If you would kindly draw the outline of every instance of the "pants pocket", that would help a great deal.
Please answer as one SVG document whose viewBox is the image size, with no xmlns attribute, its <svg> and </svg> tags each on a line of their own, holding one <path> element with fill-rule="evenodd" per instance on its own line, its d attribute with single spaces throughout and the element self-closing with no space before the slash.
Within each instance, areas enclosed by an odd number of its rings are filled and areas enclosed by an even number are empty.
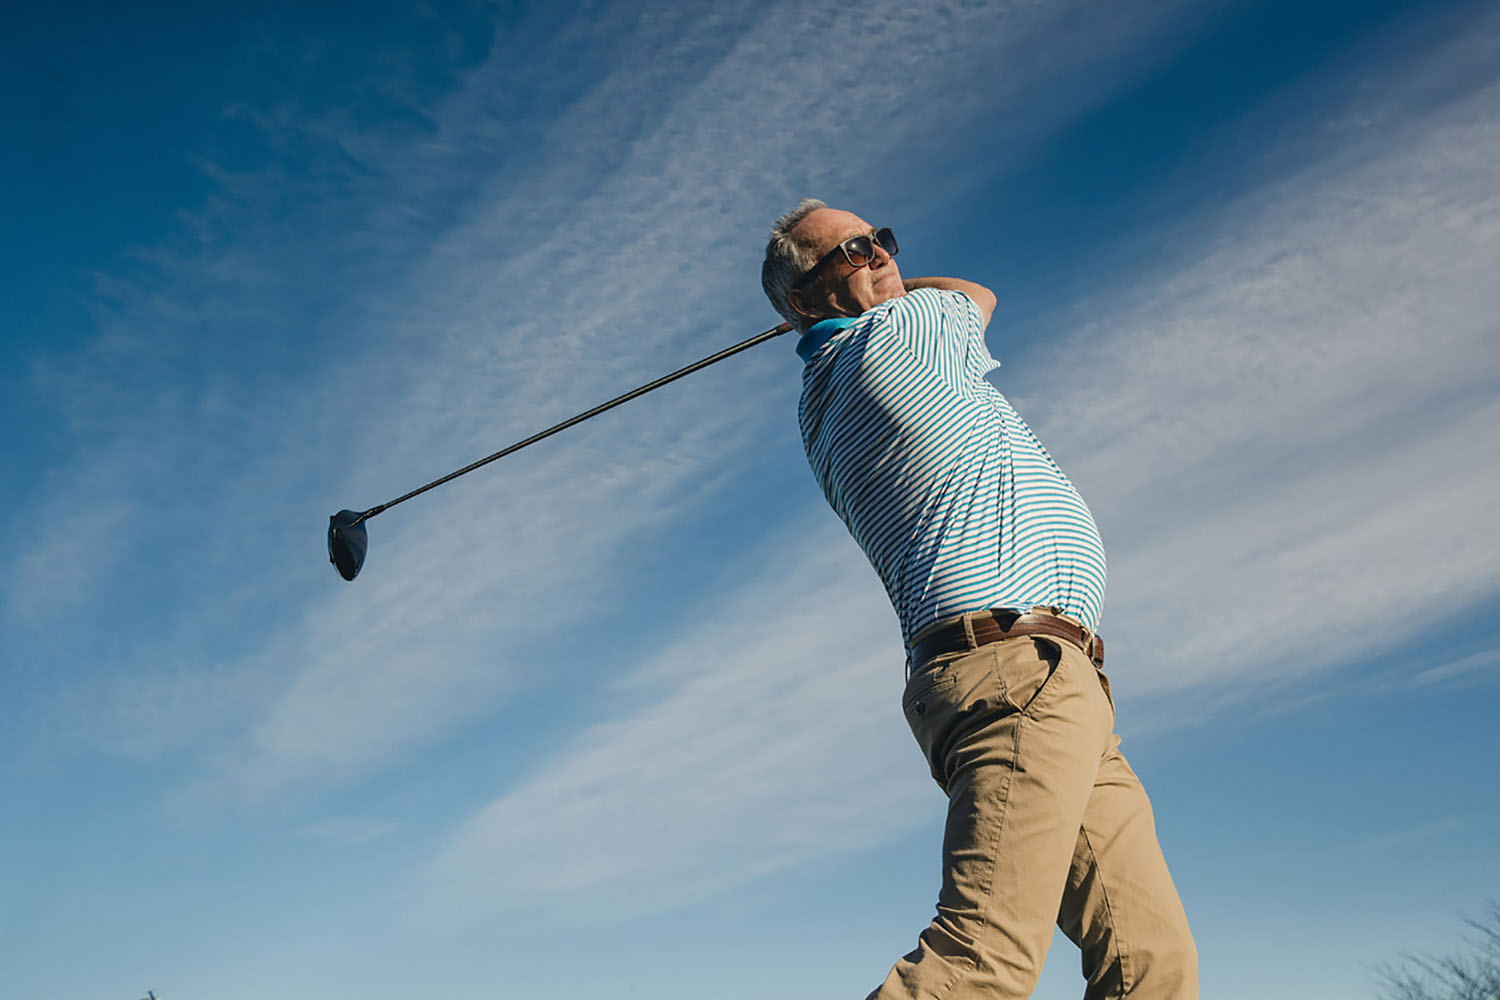
<svg viewBox="0 0 1500 1000">
<path fill-rule="evenodd" d="M 1015 711 L 1025 714 L 1041 698 L 1061 662 L 1063 651 L 1060 643 L 1050 637 L 1041 636 L 1016 639 L 996 644 L 997 654 L 996 671 L 1000 686 L 1000 695 L 1005 704 Z"/>
<path fill-rule="evenodd" d="M 934 780 L 947 792 L 951 775 L 963 762 L 954 758 L 954 751 L 977 732 L 1014 714 L 1026 712 L 1042 695 L 1060 660 L 1057 647 L 1029 637 L 1019 637 L 935 661 L 912 676 L 903 698 L 903 714 L 928 763 Z"/>
<path fill-rule="evenodd" d="M 903 714 L 924 756 L 928 760 L 932 777 L 947 792 L 945 756 L 955 732 L 961 728 L 965 718 L 973 713 L 975 705 L 994 700 L 995 685 L 994 656 L 993 647 L 987 646 L 979 649 L 942 657 L 923 667 L 908 680 L 903 699 Z"/>
<path fill-rule="evenodd" d="M 1053 668 L 1054 672 L 1063 657 L 1076 658 L 1079 662 L 1079 668 L 1093 675 L 1099 684 L 1109 704 L 1111 713 L 1115 710 L 1109 678 L 1102 669 L 1096 666 L 1091 659 L 1075 646 L 1049 636 L 1036 637 L 1037 643 L 1045 643 L 1054 651 L 1056 659 Z"/>
</svg>

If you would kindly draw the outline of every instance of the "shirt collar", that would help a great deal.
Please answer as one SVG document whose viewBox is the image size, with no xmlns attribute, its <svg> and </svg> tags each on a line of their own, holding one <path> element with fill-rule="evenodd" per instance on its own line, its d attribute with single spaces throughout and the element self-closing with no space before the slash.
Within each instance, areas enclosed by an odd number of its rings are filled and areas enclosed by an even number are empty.
<svg viewBox="0 0 1500 1000">
<path fill-rule="evenodd" d="M 839 332 L 858 322 L 858 317 L 834 317 L 819 321 L 804 332 L 796 347 L 797 352 L 804 362 L 810 361 L 813 355 Z"/>
</svg>

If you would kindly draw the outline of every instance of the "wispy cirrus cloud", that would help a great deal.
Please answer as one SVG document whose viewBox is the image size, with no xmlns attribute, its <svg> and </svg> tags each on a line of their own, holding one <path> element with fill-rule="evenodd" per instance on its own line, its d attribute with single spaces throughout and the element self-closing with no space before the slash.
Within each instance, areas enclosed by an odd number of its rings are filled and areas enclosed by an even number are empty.
<svg viewBox="0 0 1500 1000">
<path fill-rule="evenodd" d="M 821 518 L 818 527 L 801 526 L 776 544 L 770 564 L 758 559 L 752 585 L 722 601 L 714 619 L 686 629 L 623 683 L 661 693 L 639 709 L 601 722 L 559 747 L 552 760 L 461 825 L 425 878 L 425 908 L 431 919 L 457 923 L 515 913 L 566 923 L 606 921 L 682 906 L 793 865 L 876 845 L 931 818 L 917 804 L 941 800 L 902 727 L 892 690 L 901 668 L 899 633 L 879 588 L 848 586 L 869 571 L 836 524 Z"/>
<path fill-rule="evenodd" d="M 1449 103 L 1382 116 L 1385 131 L 1354 150 L 1335 144 L 1306 171 L 1269 182 L 1211 216 L 1182 222 L 1172 236 L 1190 249 L 1174 267 L 1077 307 L 1072 333 L 1007 377 L 1048 388 L 1017 399 L 1099 512 L 1112 553 L 1111 664 L 1129 701 L 1154 696 L 1156 711 L 1123 717 L 1126 730 L 1173 723 L 1201 700 L 1242 701 L 1248 689 L 1336 667 L 1425 628 L 1451 608 L 1498 592 L 1497 561 L 1482 520 L 1497 497 L 1495 370 L 1497 293 L 1484 278 L 1499 265 L 1500 91 L 1490 84 Z M 769 572 L 749 577 L 721 620 L 764 622 L 761 630 L 689 630 L 643 672 L 667 692 L 566 742 L 547 763 L 461 824 L 426 877 L 430 904 L 459 922 L 543 909 L 587 893 L 597 910 L 548 914 L 575 924 L 685 904 L 757 875 L 900 836 L 914 818 L 873 804 L 913 800 L 925 778 L 894 709 L 899 680 L 890 615 L 867 567 L 821 548 L 856 550 L 835 528 L 764 550 Z M 839 779 L 789 766 L 789 760 L 838 759 Z M 1450 50 L 1408 68 L 1420 76 Z"/>
<path fill-rule="evenodd" d="M 920 25 L 876 6 L 861 11 L 856 32 L 849 12 L 825 10 L 829 28 L 859 39 L 845 54 L 846 71 L 877 65 L 900 39 L 914 60 L 946 70 L 916 88 L 875 72 L 859 94 L 830 99 L 822 69 L 804 63 L 783 66 L 763 90 L 744 88 L 781 45 L 775 10 L 758 22 L 648 22 L 626 33 L 625 50 L 714 54 L 689 74 L 663 77 L 660 61 L 624 60 L 614 76 L 588 91 L 552 125 L 561 178 L 548 171 L 497 180 L 391 296 L 390 339 L 422 350 L 383 425 L 351 459 L 365 485 L 382 469 L 423 467 L 435 441 L 448 442 L 458 457 L 482 453 L 660 372 L 643 359 L 677 355 L 683 361 L 754 331 L 723 315 L 726 302 L 748 302 L 769 321 L 753 283 L 735 279 L 727 266 L 744 257 L 739 275 L 755 274 L 755 240 L 721 253 L 724 233 L 757 232 L 793 197 L 794 184 L 829 180 L 838 171 L 808 156 L 768 172 L 803 143 L 858 145 L 877 120 L 847 115 L 842 103 L 889 104 L 895 117 L 878 119 L 895 149 L 921 146 L 898 135 L 935 128 L 933 116 L 908 113 L 960 69 L 975 70 L 981 60 L 963 44 L 964 25 Z M 255 729 L 253 766 L 289 776 L 345 746 L 367 761 L 472 716 L 485 702 L 471 684 L 498 685 L 511 666 L 475 652 L 486 635 L 526 636 L 567 621 L 570 607 L 608 601 L 634 569 L 617 561 L 623 547 L 670 523 L 692 520 L 703 501 L 724 484 L 722 455 L 750 465 L 793 444 L 794 386 L 785 357 L 761 355 L 737 366 L 735 395 L 726 396 L 727 375 L 703 376 L 663 399 L 640 403 L 628 429 L 579 428 L 563 450 L 510 460 L 501 489 L 483 494 L 459 489 L 405 515 L 409 525 L 379 539 L 390 591 L 368 584 L 329 615 L 380 620 L 366 656 L 343 640 L 306 660 L 301 675 Z M 1017 51 L 1053 29 L 1064 8 L 977 10 L 954 8 L 954 19 L 978 18 L 967 30 L 989 30 L 995 47 Z M 612 109 L 660 86 L 659 108 L 613 144 Z M 483 94 L 515 69 L 499 53 L 474 75 L 470 89 Z M 601 174 L 572 158 L 577 143 L 610 151 L 619 161 Z M 1017 115 L 1039 133 L 1070 112 L 1064 99 L 1043 114 Z M 989 70 L 1013 102 L 1023 104 L 1024 74 Z M 390 692 L 371 725 L 355 689 Z M 518 230 L 531 235 L 527 254 L 495 253 Z M 1128 41 L 1089 35 L 1074 56 Z M 458 130 L 470 129 L 478 110 L 465 93 Z M 982 101 L 976 94 L 945 112 L 956 121 Z M 892 171 L 920 169 L 920 157 L 893 155 Z M 426 617 L 395 608 L 396 600 L 443 610 Z M 538 205 L 551 208 L 545 235 L 537 236 Z M 729 27 L 734 43 L 709 42 Z"/>
<path fill-rule="evenodd" d="M 303 831 L 306 835 L 342 847 L 354 847 L 387 836 L 397 828 L 395 823 L 383 820 L 349 817 L 332 817 L 309 824 Z"/>
<path fill-rule="evenodd" d="M 1310 168 L 1225 207 L 1211 222 L 1200 259 L 1104 306 L 1107 314 L 1080 323 L 1058 350 L 1073 362 L 1069 389 L 1021 401 L 1101 514 L 1113 562 L 1107 629 L 1141 689 L 1159 692 L 1253 675 L 1257 682 L 1286 678 L 1364 657 L 1500 590 L 1500 550 L 1484 523 L 1500 492 L 1496 363 L 1500 356 L 1500 295 L 1490 277 L 1500 264 L 1500 90 L 1492 80 L 1461 99 L 1374 129 Z"/>
<path fill-rule="evenodd" d="M 300 158 L 325 149 L 315 183 L 317 238 L 305 245 L 275 222 L 295 179 L 280 172 L 218 175 L 225 195 L 194 214 L 191 253 L 153 252 L 136 282 L 117 286 L 100 335 L 128 346 L 121 366 L 48 364 L 52 383 L 91 430 L 72 462 L 88 469 L 109 449 L 128 470 L 140 441 L 180 458 L 150 478 L 123 474 L 112 483 L 125 497 L 151 490 L 156 506 L 112 536 L 114 565 L 149 551 L 159 605 L 178 609 L 170 628 L 143 616 L 124 622 L 98 654 L 116 668 L 77 678 L 56 705 L 103 705 L 174 686 L 156 665 L 195 656 L 232 698 L 209 697 L 197 683 L 164 705 L 213 705 L 216 753 L 195 793 L 232 799 L 296 785 L 326 787 L 453 734 L 510 691 L 527 653 L 587 606 L 628 607 L 641 544 L 702 516 L 705 501 L 796 464 L 793 361 L 772 350 L 634 405 L 628 422 L 576 428 L 564 447 L 516 456 L 483 483 L 475 477 L 372 523 L 371 563 L 354 587 L 333 589 L 316 527 L 337 506 L 373 503 L 774 321 L 755 288 L 759 236 L 769 219 L 808 189 L 863 188 L 873 199 L 896 199 L 934 163 L 962 152 L 940 142 L 976 115 L 1006 115 L 1014 157 L 1152 59 L 1181 26 L 1161 6 L 1132 4 L 1077 30 L 1075 4 L 951 5 L 914 21 L 897 6 L 699 10 L 641 18 L 609 11 L 582 44 L 610 37 L 613 57 L 558 79 L 544 129 L 515 116 L 540 59 L 555 60 L 569 40 L 502 32 L 459 90 L 423 110 L 422 138 L 363 135 L 342 115 L 314 121 L 299 142 L 295 113 L 235 111 Z M 786 20 L 848 38 L 834 80 L 821 60 L 787 59 Z M 880 138 L 882 175 L 852 177 L 830 149 L 867 147 Z M 129 378 L 134 399 L 171 375 L 174 387 L 136 408 L 95 388 Z M 217 345 L 250 344 L 243 371 L 196 347 L 207 329 Z M 108 714 L 73 720 L 91 742 L 111 743 Z M 37 512 L 44 519 L 78 500 L 62 489 Z M 211 510 L 222 530 L 179 534 Z M 60 595 L 52 614 L 79 613 L 81 597 Z M 192 746 L 203 726 L 166 727 Z M 362 232 L 358 252 L 328 234 Z M 1053 95 L 1044 107 L 1028 99 L 1041 86 Z"/>
<path fill-rule="evenodd" d="M 772 349 L 633 405 L 628 420 L 576 428 L 563 448 L 541 448 L 372 523 L 372 561 L 352 588 L 332 581 L 317 528 L 332 508 L 380 500 L 658 373 L 771 322 L 751 280 L 759 251 L 749 234 L 807 189 L 892 203 L 908 197 L 943 142 L 981 117 L 1006 117 L 1015 152 L 1087 107 L 1161 45 L 1163 13 L 1078 33 L 1069 5 L 988 6 L 915 23 L 884 7 L 817 13 L 858 43 L 841 54 L 838 77 L 869 79 L 855 92 L 830 81 L 823 63 L 783 60 L 782 11 L 621 24 L 619 56 L 595 82 L 581 82 L 517 166 L 501 169 L 515 127 L 505 107 L 531 56 L 509 38 L 431 116 L 424 142 L 347 141 L 372 178 L 332 187 L 332 217 L 354 225 L 368 211 L 373 283 L 341 257 L 337 321 L 359 330 L 314 349 L 236 371 L 183 347 L 223 309 L 223 337 L 290 319 L 273 292 L 307 290 L 316 262 L 269 227 L 247 246 L 214 236 L 243 223 L 231 203 L 202 223 L 204 261 L 165 255 L 100 318 L 113 359 L 55 381 L 89 432 L 73 483 L 114 455 L 116 493 L 156 500 L 157 518 L 116 525 L 114 564 L 149 550 L 177 620 L 118 623 L 102 671 L 68 680 L 51 704 L 96 741 L 153 753 L 206 750 L 187 801 L 254 801 L 335 787 L 450 738 L 494 710 L 558 633 L 647 611 L 634 592 L 670 562 L 756 557 L 712 628 L 663 627 L 648 663 L 615 662 L 570 680 L 604 691 L 581 732 L 458 831 L 432 873 L 431 892 L 472 916 L 494 912 L 465 883 L 539 900 L 555 876 L 510 871 L 493 845 L 568 846 L 615 913 L 677 905 L 771 870 L 895 837 L 911 819 L 868 807 L 923 780 L 894 712 L 896 641 L 877 583 L 836 528 L 788 541 L 765 520 L 735 526 L 738 542 L 707 554 L 678 539 L 713 522 L 712 507 L 764 481 L 803 483 L 802 496 L 762 498 L 785 518 L 820 506 L 795 446 L 793 361 Z M 1482 545 L 1440 567 L 1425 555 L 1470 525 L 1451 506 L 1491 495 L 1484 464 L 1453 459 L 1487 419 L 1483 360 L 1494 312 L 1479 277 L 1493 268 L 1494 91 L 1480 87 L 1463 100 L 1340 118 L 1381 132 L 1350 156 L 1344 132 L 1318 165 L 1174 232 L 1195 258 L 1079 307 L 1063 352 L 1002 379 L 1101 515 L 1113 562 L 1106 631 L 1136 693 L 1231 685 L 1273 657 L 1318 668 L 1359 652 L 1356 641 L 1299 661 L 1291 639 L 1260 641 L 1296 602 L 1328 602 L 1335 626 L 1356 637 L 1374 600 L 1400 582 L 1431 606 L 1494 592 Z M 193 391 L 96 393 L 118 366 L 154 377 L 148 335 L 165 336 Z M 837 751 L 843 740 L 870 769 L 856 786 L 789 763 Z M 1147 658 L 1160 608 L 1180 605 L 1189 579 L 1223 583 L 1192 588 L 1192 624 Z M 887 151 L 880 176 L 851 178 L 825 149 L 864 148 L 877 138 Z M 202 511 L 231 512 L 234 531 L 175 538 Z M 152 739 L 121 735 L 130 718 L 100 706 L 150 704 Z M 235 198 L 255 206 L 266 178 L 234 178 Z M 54 519 L 79 501 L 62 487 L 37 516 Z M 793 668 L 810 650 L 835 667 L 809 678 Z M 1402 353 L 1417 333 L 1443 348 L 1438 359 Z M 89 608 L 87 591 L 57 591 L 56 610 Z M 627 694 L 600 682 L 632 666 L 640 683 Z M 789 599 L 788 579 L 818 600 L 818 616 Z M 48 614 L 10 588 L 7 613 Z M 886 72 L 893 51 L 913 64 L 900 86 Z M 697 677 L 685 665 L 717 656 L 725 671 Z M 833 646 L 825 614 L 849 623 L 850 638 Z M 363 204 L 422 204 L 420 220 Z M 698 849 L 677 836 L 653 843 L 671 822 L 696 835 Z M 776 715 L 790 690 L 798 725 Z M 665 872 L 679 889 L 641 892 Z M 892 724 L 867 731 L 881 705 Z M 681 746 L 708 761 L 694 772 Z"/>
<path fill-rule="evenodd" d="M 105 495 L 96 504 L 59 515 L 54 521 L 38 526 L 39 532 L 17 555 L 9 567 L 7 586 L 12 595 L 6 612 L 16 622 L 28 624 L 52 616 L 53 609 L 80 604 L 90 599 L 93 581 L 100 566 L 101 555 L 106 557 L 114 551 L 113 538 L 137 511 L 132 503 L 124 498 Z"/>
</svg>

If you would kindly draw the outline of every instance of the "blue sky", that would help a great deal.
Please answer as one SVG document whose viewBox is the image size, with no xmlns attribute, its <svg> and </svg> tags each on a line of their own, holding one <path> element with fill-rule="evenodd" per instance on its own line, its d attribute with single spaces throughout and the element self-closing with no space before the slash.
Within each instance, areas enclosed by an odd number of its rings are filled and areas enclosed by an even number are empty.
<svg viewBox="0 0 1500 1000">
<path fill-rule="evenodd" d="M 325 562 L 327 514 L 372 505 L 776 322 L 757 285 L 768 223 L 806 194 L 849 208 L 900 233 L 904 274 L 957 274 L 994 287 L 996 378 L 1091 503 L 1112 571 L 1103 619 L 1125 748 L 1154 796 L 1161 836 L 1199 940 L 1206 997 L 1371 997 L 1377 964 L 1404 951 L 1443 950 L 1500 885 L 1496 796 L 1500 550 L 1490 515 L 1500 498 L 1500 16 L 1481 3 L 1123 3 L 503 5 L 495 4 L 121 8 L 72 4 L 12 13 L 0 49 L 3 202 L 0 484 L 0 963 L 4 996 L 333 997 L 459 996 L 862 997 L 913 942 L 935 899 L 942 802 L 900 717 L 900 634 L 877 579 L 818 494 L 796 437 L 798 363 L 788 340 L 758 348 L 379 517 L 362 577 L 346 585 Z M 1055 949 L 1038 997 L 1077 996 L 1075 954 Z"/>
</svg>

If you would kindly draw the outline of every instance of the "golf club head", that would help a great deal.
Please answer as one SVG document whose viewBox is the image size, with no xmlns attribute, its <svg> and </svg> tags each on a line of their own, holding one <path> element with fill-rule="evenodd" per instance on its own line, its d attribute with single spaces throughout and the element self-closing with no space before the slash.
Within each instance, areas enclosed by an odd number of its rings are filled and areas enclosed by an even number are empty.
<svg viewBox="0 0 1500 1000">
<path fill-rule="evenodd" d="M 367 531 L 364 522 L 356 523 L 361 513 L 345 509 L 331 516 L 328 534 L 328 545 L 330 561 L 346 581 L 353 581 L 362 567 L 368 547 Z"/>
</svg>

